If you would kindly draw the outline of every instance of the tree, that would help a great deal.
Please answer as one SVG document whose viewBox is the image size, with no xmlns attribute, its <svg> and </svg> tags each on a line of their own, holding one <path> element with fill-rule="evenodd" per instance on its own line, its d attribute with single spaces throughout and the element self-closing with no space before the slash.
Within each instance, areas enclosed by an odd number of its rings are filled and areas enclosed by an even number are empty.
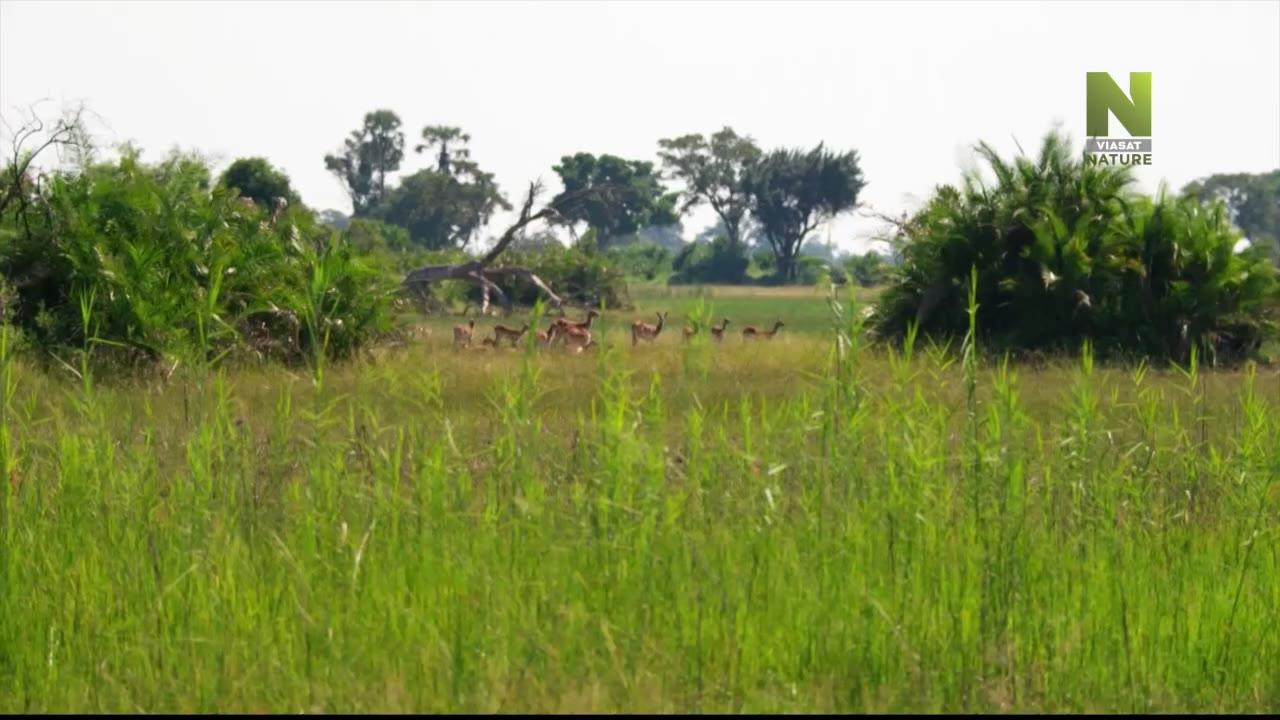
<svg viewBox="0 0 1280 720">
<path fill-rule="evenodd" d="M 642 228 L 675 224 L 677 218 L 674 210 L 676 195 L 665 193 L 651 162 L 630 161 L 611 155 L 594 156 L 587 152 L 561 158 L 561 163 L 553 168 L 561 178 L 565 190 L 552 201 L 559 203 L 563 215 L 572 221 L 585 223 L 596 232 L 599 244 L 603 248 L 636 234 Z"/>
<path fill-rule="evenodd" d="M 415 151 L 420 154 L 439 146 L 439 151 L 437 155 L 437 171 L 447 175 L 452 174 L 452 162 L 454 158 L 466 161 L 469 157 L 469 151 L 465 146 L 470 140 L 470 136 L 457 127 L 439 126 L 426 126 L 422 132 L 423 143 L 416 146 Z M 450 143 L 454 145 L 454 154 L 450 154 Z"/>
<path fill-rule="evenodd" d="M 39 197 L 41 190 L 39 180 L 42 173 L 33 178 L 30 169 L 40 155 L 51 147 L 68 153 L 77 159 L 85 161 L 93 155 L 92 142 L 86 131 L 83 116 L 85 109 L 81 107 L 65 113 L 63 117 L 49 125 L 32 108 L 17 128 L 11 132 L 9 152 L 4 159 L 3 173 L 0 177 L 0 217 L 12 203 L 17 203 L 19 216 L 26 225 L 26 215 L 31 198 Z M 0 119 L 7 129 L 9 124 Z"/>
<path fill-rule="evenodd" d="M 420 171 L 404 178 L 376 209 L 374 214 L 385 221 L 407 229 L 414 244 L 433 250 L 465 248 L 498 208 L 509 210 L 511 206 L 500 193 L 492 175 L 481 171 L 472 164 L 462 169 L 460 160 L 453 169 L 466 171 L 453 175 L 430 169 Z"/>
<path fill-rule="evenodd" d="M 1267 173 L 1253 174 L 1242 173 L 1232 174 L 1216 174 L 1191 182 L 1183 188 L 1183 194 L 1193 196 L 1205 203 L 1221 198 L 1229 209 L 1233 224 L 1241 230 L 1252 245 L 1267 249 L 1280 264 L 1280 168 Z"/>
<path fill-rule="evenodd" d="M 325 167 L 343 182 L 352 200 L 354 217 L 366 216 L 386 194 L 386 176 L 399 169 L 404 153 L 404 135 L 399 129 L 402 121 L 391 110 L 378 110 L 365 115 L 363 126 L 348 136 L 339 155 L 325 155 Z"/>
<path fill-rule="evenodd" d="M 484 172 L 472 161 L 466 145 L 471 137 L 458 128 L 428 125 L 421 133 L 426 143 L 415 146 L 415 152 L 422 153 L 438 148 L 436 168 L 419 171 L 405 178 L 370 212 L 378 218 L 407 229 L 414 244 L 433 250 L 465 248 L 497 209 L 510 210 L 511 206 L 501 194 L 492 174 Z"/>
<path fill-rule="evenodd" d="M 660 150 L 659 155 L 671 175 L 684 183 L 683 200 L 679 210 L 682 215 L 700 204 L 708 204 L 720 218 L 727 238 L 732 245 L 742 244 L 742 224 L 748 218 L 749 200 L 745 185 L 745 179 L 752 166 L 760 159 L 762 153 L 751 138 L 739 136 L 730 127 L 725 127 L 708 139 L 698 133 L 659 141 Z"/>
<path fill-rule="evenodd" d="M 857 206 L 857 197 L 864 185 L 856 151 L 833 154 L 820 144 L 809 152 L 787 149 L 773 151 L 756 163 L 747 174 L 745 187 L 750 203 L 750 210 L 776 257 L 780 277 L 788 282 L 796 279 L 796 260 L 804 240 L 820 223 Z"/>
<path fill-rule="evenodd" d="M 270 208 L 277 197 L 285 198 L 291 206 L 300 204 L 300 200 L 292 187 L 287 175 L 273 167 L 266 159 L 260 157 L 238 158 L 224 171 L 219 180 L 219 186 L 238 189 L 240 196 L 251 199 L 260 207 Z"/>
</svg>

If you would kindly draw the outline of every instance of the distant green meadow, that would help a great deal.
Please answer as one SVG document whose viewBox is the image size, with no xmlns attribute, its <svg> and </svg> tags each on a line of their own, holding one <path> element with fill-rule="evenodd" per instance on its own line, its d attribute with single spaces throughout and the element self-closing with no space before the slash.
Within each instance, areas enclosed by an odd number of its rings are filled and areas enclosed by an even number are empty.
<svg viewBox="0 0 1280 720">
<path fill-rule="evenodd" d="M 247 367 L 98 382 L 65 369 L 38 369 L 6 349 L 0 367 L 0 712 L 1280 712 L 1280 376 L 1274 368 L 1095 368 L 1090 356 L 1031 367 L 984 358 L 980 345 L 866 347 L 855 307 L 810 289 L 693 292 L 634 289 L 635 309 L 603 312 L 599 347 L 578 355 L 539 347 L 453 349 L 450 317 L 423 324 L 432 331 L 403 346 L 324 368 Z M 629 325 L 665 309 L 669 328 L 655 342 L 631 348 Z M 731 321 L 724 343 L 680 336 L 690 317 Z M 779 318 L 785 327 L 773 341 L 743 341 L 744 324 L 768 328 Z M 497 322 L 520 327 L 524 315 L 477 320 L 477 343 Z"/>
</svg>

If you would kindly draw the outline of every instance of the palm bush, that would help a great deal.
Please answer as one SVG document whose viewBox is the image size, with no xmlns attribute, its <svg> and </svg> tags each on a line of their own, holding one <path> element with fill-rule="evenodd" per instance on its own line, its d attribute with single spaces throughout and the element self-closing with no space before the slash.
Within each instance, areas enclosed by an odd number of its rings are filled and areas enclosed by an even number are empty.
<svg viewBox="0 0 1280 720">
<path fill-rule="evenodd" d="M 1035 158 L 1020 156 L 1009 162 L 983 142 L 976 147 L 995 179 L 989 183 L 978 172 L 966 172 L 959 187 L 943 186 L 901 227 L 898 240 L 902 259 L 876 309 L 875 328 L 888 338 L 902 337 L 912 323 L 929 335 L 962 336 L 968 327 L 965 294 L 971 269 L 977 276 L 978 326 L 995 346 L 1014 349 L 1061 350 L 1075 348 L 1088 337 L 1102 353 L 1127 353 L 1184 360 L 1193 345 L 1212 354 L 1237 357 L 1255 349 L 1276 327 L 1266 308 L 1278 291 L 1274 271 L 1257 252 L 1234 253 L 1238 237 L 1220 204 L 1206 206 L 1192 198 L 1172 198 L 1162 190 L 1155 199 L 1135 192 L 1128 168 L 1090 165 L 1072 151 L 1069 140 L 1050 132 Z"/>
</svg>

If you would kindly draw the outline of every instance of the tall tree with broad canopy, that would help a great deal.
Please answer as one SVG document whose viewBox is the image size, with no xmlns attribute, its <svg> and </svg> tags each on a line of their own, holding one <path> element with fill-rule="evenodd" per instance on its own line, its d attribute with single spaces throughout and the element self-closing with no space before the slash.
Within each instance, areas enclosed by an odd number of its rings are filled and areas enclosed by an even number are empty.
<svg viewBox="0 0 1280 720">
<path fill-rule="evenodd" d="M 376 110 L 365 115 L 362 127 L 351 133 L 339 154 L 325 156 L 325 167 L 343 182 L 353 202 L 353 217 L 366 217 L 385 195 L 387 175 L 398 170 L 404 156 L 404 134 L 400 131 L 401 119 L 391 110 Z"/>
<path fill-rule="evenodd" d="M 266 159 L 259 157 L 250 157 L 235 160 L 220 176 L 219 185 L 228 188 L 235 188 L 241 197 L 252 199 L 259 207 L 270 208 L 276 197 L 284 198 L 291 205 L 299 205 L 301 201 L 293 189 L 287 174 L 273 167 Z"/>
<path fill-rule="evenodd" d="M 796 259 L 806 237 L 823 222 L 857 207 L 857 196 L 865 186 L 856 151 L 833 153 L 820 144 L 812 150 L 782 149 L 772 151 L 752 166 L 745 179 L 745 187 L 750 203 L 750 210 L 776 257 L 779 277 L 786 281 L 795 281 L 797 274 Z"/>
<path fill-rule="evenodd" d="M 700 134 L 691 134 L 659 141 L 660 150 L 659 155 L 670 176 L 683 182 L 684 186 L 679 212 L 683 214 L 704 203 L 710 206 L 723 223 L 725 236 L 733 246 L 742 245 L 743 222 L 747 220 L 750 205 L 744 179 L 752 166 L 760 159 L 762 152 L 750 137 L 740 136 L 731 128 L 727 126 L 707 138 Z"/>
<path fill-rule="evenodd" d="M 561 215 L 574 221 L 585 222 L 596 234 L 600 248 L 604 248 L 635 235 L 643 227 L 673 225 L 678 219 L 675 210 L 676 194 L 665 192 L 651 162 L 625 160 L 612 155 L 595 156 L 588 153 L 579 153 L 572 156 L 566 156 L 553 168 L 560 177 L 565 189 L 552 202 L 557 206 Z"/>
</svg>

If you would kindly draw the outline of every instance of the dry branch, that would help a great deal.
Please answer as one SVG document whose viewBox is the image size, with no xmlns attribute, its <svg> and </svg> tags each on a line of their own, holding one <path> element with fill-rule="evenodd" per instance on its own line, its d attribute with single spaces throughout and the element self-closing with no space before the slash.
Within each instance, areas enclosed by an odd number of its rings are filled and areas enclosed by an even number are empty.
<svg viewBox="0 0 1280 720">
<path fill-rule="evenodd" d="M 567 224 L 559 209 L 588 195 L 599 194 L 599 188 L 564 194 L 535 212 L 533 208 L 542 187 L 540 182 L 531 183 L 517 220 L 505 230 L 493 247 L 480 259 L 458 264 L 426 266 L 410 271 L 403 280 L 403 285 L 409 288 L 421 288 L 425 285 L 446 280 L 465 280 L 481 287 L 483 294 L 481 313 L 488 312 L 491 294 L 496 295 L 509 313 L 512 302 L 495 281 L 512 276 L 524 278 L 544 292 L 550 300 L 553 308 L 562 310 L 563 299 L 532 271 L 527 268 L 516 266 L 490 267 L 528 225 L 540 220 L 553 224 Z"/>
<path fill-rule="evenodd" d="M 5 128 L 11 130 L 10 157 L 5 159 L 5 174 L 3 190 L 0 194 L 0 215 L 6 211 L 10 203 L 16 200 L 19 204 L 19 215 L 25 215 L 32 183 L 29 173 L 30 167 L 44 150 L 54 146 L 62 147 L 79 146 L 82 142 L 83 133 L 82 116 L 85 111 L 81 106 L 68 116 L 60 119 L 50 127 L 44 141 L 30 150 L 23 146 L 46 130 L 46 124 L 32 108 L 29 113 L 30 117 L 16 130 L 12 130 L 6 122 Z"/>
</svg>

